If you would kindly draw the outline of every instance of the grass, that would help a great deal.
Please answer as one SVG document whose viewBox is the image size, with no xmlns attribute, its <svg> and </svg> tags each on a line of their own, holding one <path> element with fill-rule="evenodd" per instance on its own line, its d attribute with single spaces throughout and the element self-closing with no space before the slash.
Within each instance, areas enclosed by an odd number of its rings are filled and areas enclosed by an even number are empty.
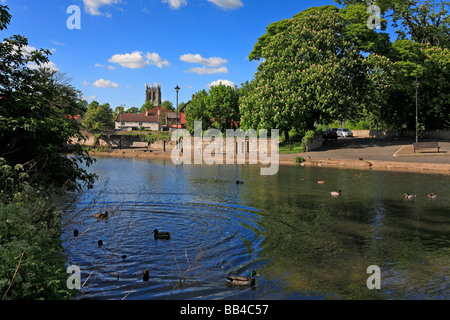
<svg viewBox="0 0 450 320">
<path fill-rule="evenodd" d="M 279 153 L 282 154 L 287 154 L 302 153 L 303 151 L 303 145 L 302 141 L 299 141 L 295 142 L 289 142 L 291 143 L 280 142 L 279 149 Z"/>
</svg>

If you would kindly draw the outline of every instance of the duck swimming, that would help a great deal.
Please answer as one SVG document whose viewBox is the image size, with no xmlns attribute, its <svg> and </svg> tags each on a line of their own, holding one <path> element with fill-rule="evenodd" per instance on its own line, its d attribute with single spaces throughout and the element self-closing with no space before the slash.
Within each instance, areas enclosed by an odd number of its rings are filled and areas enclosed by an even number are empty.
<svg viewBox="0 0 450 320">
<path fill-rule="evenodd" d="M 165 240 L 171 239 L 170 237 L 170 233 L 168 232 L 159 232 L 156 228 L 153 232 L 154 234 L 154 238 L 157 239 L 167 239 Z"/>
<path fill-rule="evenodd" d="M 338 192 L 334 191 L 330 192 L 331 196 L 340 196 L 341 192 L 341 190 L 337 191 Z"/>
<path fill-rule="evenodd" d="M 416 197 L 416 195 L 408 194 L 410 193 L 406 193 L 404 194 L 405 198 L 411 199 Z"/>
<path fill-rule="evenodd" d="M 241 276 L 228 276 L 227 278 L 227 282 L 229 285 L 236 286 L 245 286 L 254 285 L 255 283 L 255 281 L 256 271 L 251 271 L 250 276 L 251 277 Z"/>
<path fill-rule="evenodd" d="M 101 220 L 108 219 L 109 215 L 109 213 L 110 212 L 106 211 L 103 213 L 98 213 L 93 216 Z"/>
<path fill-rule="evenodd" d="M 144 271 L 143 269 L 143 281 L 149 281 L 149 272 L 146 268 Z"/>
<path fill-rule="evenodd" d="M 320 180 L 319 179 L 318 184 L 323 184 L 326 182 L 322 180 Z"/>
<path fill-rule="evenodd" d="M 437 195 L 433 193 L 430 193 L 426 196 L 429 196 L 427 197 L 433 199 L 437 197 Z"/>
</svg>

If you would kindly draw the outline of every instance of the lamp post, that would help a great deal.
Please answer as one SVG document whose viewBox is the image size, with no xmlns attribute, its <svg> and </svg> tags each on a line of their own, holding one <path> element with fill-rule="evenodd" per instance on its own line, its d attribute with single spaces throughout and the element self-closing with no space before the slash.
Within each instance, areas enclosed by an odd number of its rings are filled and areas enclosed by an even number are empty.
<svg viewBox="0 0 450 320">
<path fill-rule="evenodd" d="M 417 77 L 416 79 L 413 83 L 416 90 L 416 134 L 415 139 L 416 147 L 414 148 L 414 152 L 417 147 L 418 141 L 418 90 L 420 85 L 420 81 L 417 80 Z"/>
<path fill-rule="evenodd" d="M 177 130 L 178 128 L 178 93 L 180 89 L 178 86 L 178 84 L 175 88 L 177 94 L 176 96 L 176 100 L 177 116 Z M 177 148 L 179 148 L 179 143 L 177 143 Z"/>
<path fill-rule="evenodd" d="M 178 106 L 178 93 L 180 89 L 178 86 L 178 84 L 175 88 L 175 89 L 177 93 L 176 100 L 177 116 L 177 129 L 178 127 L 178 121 L 179 123 L 178 116 L 178 111 L 179 113 Z"/>
</svg>

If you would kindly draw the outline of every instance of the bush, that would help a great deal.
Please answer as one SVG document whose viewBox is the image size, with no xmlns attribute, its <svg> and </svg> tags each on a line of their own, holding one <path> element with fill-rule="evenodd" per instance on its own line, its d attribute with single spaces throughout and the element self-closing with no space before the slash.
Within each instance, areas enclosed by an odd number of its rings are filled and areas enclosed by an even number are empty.
<svg viewBox="0 0 450 320">
<path fill-rule="evenodd" d="M 12 167 L 6 164 L 4 160 L 0 158 L 0 173 L 8 182 L 1 185 L 0 212 L 0 298 L 9 300 L 24 299 L 63 299 L 73 297 L 77 292 L 68 289 L 66 283 L 68 276 L 66 272 L 66 265 L 67 257 L 63 254 L 64 250 L 61 239 L 61 229 L 59 215 L 48 198 L 41 195 L 41 191 L 30 186 L 27 181 L 27 177 L 20 166 Z"/>
<path fill-rule="evenodd" d="M 296 157 L 295 159 L 295 163 L 299 164 L 304 162 L 306 160 L 304 158 L 300 157 Z"/>
</svg>

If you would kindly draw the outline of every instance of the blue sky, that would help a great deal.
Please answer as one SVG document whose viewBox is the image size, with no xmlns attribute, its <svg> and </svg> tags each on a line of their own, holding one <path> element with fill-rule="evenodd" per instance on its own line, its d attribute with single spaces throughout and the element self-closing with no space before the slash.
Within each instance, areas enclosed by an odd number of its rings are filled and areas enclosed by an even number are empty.
<svg viewBox="0 0 450 320">
<path fill-rule="evenodd" d="M 83 92 L 83 96 L 90 102 L 94 99 L 101 103 L 109 103 L 113 109 L 120 105 L 140 108 L 145 101 L 145 84 L 161 83 L 162 89 L 162 98 L 176 104 L 175 85 L 180 87 L 179 102 L 190 100 L 192 95 L 219 80 L 240 85 L 254 76 L 258 63 L 247 58 L 258 38 L 265 33 L 266 28 L 270 23 L 288 18 L 309 7 L 336 3 L 332 0 L 314 1 L 283 0 L 75 0 L 0 0 L 4 4 L 9 6 L 12 19 L 7 31 L 1 31 L 4 38 L 14 34 L 20 34 L 28 37 L 30 47 L 52 49 L 51 66 L 67 74 L 72 80 L 72 85 Z M 67 29 L 67 21 L 71 14 L 66 11 L 70 5 L 77 5 L 81 10 L 80 29 Z"/>
</svg>

